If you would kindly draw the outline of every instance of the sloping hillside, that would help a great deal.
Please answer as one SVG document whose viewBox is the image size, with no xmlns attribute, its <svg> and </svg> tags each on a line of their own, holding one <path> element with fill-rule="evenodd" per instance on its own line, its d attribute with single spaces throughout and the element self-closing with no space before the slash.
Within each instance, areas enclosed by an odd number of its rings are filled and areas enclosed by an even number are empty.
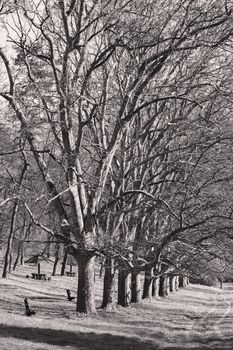
<svg viewBox="0 0 233 350">
<path fill-rule="evenodd" d="M 233 285 L 224 285 L 223 291 L 217 288 L 194 285 L 189 285 L 186 289 L 182 289 L 165 299 L 161 298 L 150 303 L 146 302 L 140 305 L 123 308 L 118 308 L 118 312 L 110 313 L 98 309 L 97 317 L 89 317 L 75 314 L 75 301 L 69 302 L 66 296 L 66 289 L 70 289 L 73 296 L 75 296 L 76 284 L 76 278 L 56 276 L 49 281 L 37 281 L 24 277 L 36 269 L 30 265 L 19 269 L 7 279 L 0 279 L 0 338 L 1 350 L 8 349 L 12 350 L 19 349 L 44 349 L 53 350 L 57 349 L 102 350 L 164 349 L 233 349 L 232 327 L 233 323 Z M 36 314 L 30 317 L 25 316 L 24 301 L 25 296 L 29 299 L 30 307 L 36 310 Z M 97 304 L 101 299 L 101 281 L 100 278 L 97 282 Z M 49 266 L 44 266 L 43 268 L 49 272 Z"/>
</svg>

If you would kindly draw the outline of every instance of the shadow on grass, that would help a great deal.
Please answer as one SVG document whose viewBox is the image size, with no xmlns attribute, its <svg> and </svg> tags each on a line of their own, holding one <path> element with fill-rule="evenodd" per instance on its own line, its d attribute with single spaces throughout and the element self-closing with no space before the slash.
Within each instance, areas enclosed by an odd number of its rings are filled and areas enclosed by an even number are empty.
<svg viewBox="0 0 233 350">
<path fill-rule="evenodd" d="M 65 301 L 68 299 L 64 296 L 63 298 L 59 297 L 55 297 L 39 296 L 31 296 L 30 295 L 29 300 L 41 301 L 54 302 L 59 301 L 63 302 L 61 301 Z"/>
<path fill-rule="evenodd" d="M 20 297 L 24 296 L 26 292 L 30 292 L 35 293 L 39 295 L 39 294 L 44 296 L 53 297 L 51 294 L 53 293 L 51 292 L 41 291 L 36 289 L 26 288 L 25 286 L 21 286 L 20 289 L 20 294 L 17 294 L 18 297 Z M 2 292 L 7 291 L 9 294 L 9 290 L 10 290 L 14 291 L 15 289 L 18 293 L 19 291 L 19 287 L 17 286 L 12 286 L 8 284 L 1 284 L 1 290 Z M 61 298 L 65 296 L 66 295 L 65 288 L 62 288 L 62 291 L 64 291 L 64 296 L 61 292 L 61 294 L 56 294 L 56 297 L 61 297 Z M 39 284 L 40 281 L 39 280 L 35 282 Z M 34 286 L 36 286 L 35 283 Z M 33 281 L 34 283 L 34 280 Z"/>
<path fill-rule="evenodd" d="M 149 342 L 143 342 L 136 338 L 131 338 L 118 335 L 104 334 L 96 334 L 92 332 L 88 333 L 80 332 L 75 332 L 61 330 L 47 329 L 34 328 L 30 327 L 25 328 L 21 327 L 4 325 L 5 324 L 0 324 L 0 338 L 2 337 L 6 338 L 9 337 L 23 340 L 30 341 L 33 343 L 43 343 L 49 345 L 53 345 L 62 347 L 69 346 L 79 349 L 86 350 L 134 350 L 138 348 L 141 349 L 141 347 L 147 350 L 157 350 L 158 346 Z"/>
<path fill-rule="evenodd" d="M 133 350 L 137 349 L 154 350 L 180 350 L 181 347 L 171 346 L 160 346 L 148 341 L 143 342 L 136 338 L 131 338 L 118 335 L 89 333 L 79 332 L 75 332 L 60 330 L 35 328 L 29 327 L 25 328 L 0 324 L 0 338 L 14 338 L 16 342 L 20 339 L 21 340 L 28 341 L 34 343 L 38 343 L 41 349 L 42 344 L 64 347 L 68 345 L 71 349 L 94 350 Z M 208 341 L 201 341 L 198 347 L 194 346 L 190 343 L 187 348 L 186 344 L 182 344 L 183 349 L 202 350 L 206 349 L 219 350 L 229 349 L 229 350 L 233 349 L 233 338 L 229 338 L 224 341 L 219 339 L 212 339 Z"/>
</svg>

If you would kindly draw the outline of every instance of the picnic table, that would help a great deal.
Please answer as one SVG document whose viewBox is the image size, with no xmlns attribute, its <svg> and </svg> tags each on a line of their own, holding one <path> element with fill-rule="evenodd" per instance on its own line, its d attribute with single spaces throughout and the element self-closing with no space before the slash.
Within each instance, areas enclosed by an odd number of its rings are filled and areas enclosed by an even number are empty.
<svg viewBox="0 0 233 350">
<path fill-rule="evenodd" d="M 67 271 L 66 274 L 68 277 L 74 277 L 75 276 L 75 272 Z"/>
<path fill-rule="evenodd" d="M 41 273 L 32 273 L 31 276 L 32 274 L 32 279 L 43 280 L 47 280 L 47 274 Z"/>
</svg>

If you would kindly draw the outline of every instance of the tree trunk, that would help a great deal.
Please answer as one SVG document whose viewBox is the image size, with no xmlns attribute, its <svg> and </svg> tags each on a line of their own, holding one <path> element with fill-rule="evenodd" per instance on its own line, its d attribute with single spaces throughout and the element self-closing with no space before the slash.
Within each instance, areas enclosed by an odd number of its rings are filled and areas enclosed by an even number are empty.
<svg viewBox="0 0 233 350">
<path fill-rule="evenodd" d="M 23 241 L 21 245 L 20 256 L 20 265 L 24 265 L 24 243 Z"/>
<path fill-rule="evenodd" d="M 160 283 L 160 279 L 157 275 L 157 277 L 153 278 L 152 285 L 152 297 L 156 298 L 159 297 L 159 289 Z"/>
<path fill-rule="evenodd" d="M 87 251 L 83 251 L 78 253 L 76 257 L 78 264 L 78 283 L 77 300 L 76 311 L 80 313 L 92 314 L 96 314 L 95 299 L 95 285 L 94 281 L 95 273 L 95 256 L 91 253 Z"/>
<path fill-rule="evenodd" d="M 8 273 L 10 272 L 11 258 L 11 253 L 14 236 L 15 223 L 18 209 L 18 199 L 14 206 L 12 214 L 10 227 L 10 231 L 7 242 L 7 247 L 4 260 L 4 264 L 2 276 L 4 278 L 6 278 Z"/>
<path fill-rule="evenodd" d="M 131 299 L 131 303 L 140 303 L 142 298 L 142 293 L 140 277 L 140 273 L 134 272 L 131 277 L 131 294 L 132 292 Z"/>
<path fill-rule="evenodd" d="M 50 251 L 51 247 L 50 238 L 51 238 L 50 234 L 47 234 L 47 239 L 49 243 L 48 242 L 46 252 L 46 256 L 49 260 L 50 256 Z M 51 221 L 51 213 L 48 215 L 50 216 L 49 220 Z"/>
<path fill-rule="evenodd" d="M 118 304 L 124 307 L 126 307 L 130 305 L 131 296 L 130 281 L 130 275 L 128 271 L 127 270 L 119 269 L 118 276 Z"/>
<path fill-rule="evenodd" d="M 13 265 L 13 270 L 15 270 L 19 262 L 19 259 L 21 262 L 21 258 L 22 246 L 23 245 L 25 238 L 26 240 L 27 232 L 26 224 L 26 220 L 24 217 L 24 222 L 23 227 L 20 233 L 20 238 L 17 249 L 17 255 L 15 261 Z"/>
<path fill-rule="evenodd" d="M 23 228 L 20 235 L 20 240 L 18 245 L 17 256 L 13 266 L 13 270 L 15 270 L 20 260 L 20 265 L 23 265 L 24 263 L 24 244 L 30 230 L 31 224 L 29 224 L 28 228 L 26 225 L 26 218 L 24 218 L 24 221 Z"/>
<path fill-rule="evenodd" d="M 112 311 L 116 309 L 115 287 L 115 275 L 114 260 L 111 258 L 106 258 L 105 263 L 105 273 L 104 278 L 103 295 L 103 299 L 101 307 L 102 308 L 106 309 L 108 311 Z"/>
<path fill-rule="evenodd" d="M 55 276 L 56 275 L 56 271 L 57 265 L 59 261 L 59 257 L 57 256 L 55 256 L 55 260 L 53 266 L 52 276 Z"/>
<path fill-rule="evenodd" d="M 15 261 L 13 265 L 13 272 L 15 270 L 18 264 L 20 258 L 21 250 L 21 242 L 19 242 L 17 250 L 17 255 Z"/>
<path fill-rule="evenodd" d="M 3 271 L 2 276 L 4 278 L 6 278 L 9 271 L 10 273 L 11 269 L 11 253 L 14 236 L 15 225 L 19 206 L 19 201 L 18 197 L 15 201 L 13 208 L 11 219 L 9 237 L 8 235 L 7 247 L 5 255 Z M 25 160 L 24 164 L 20 177 L 19 181 L 18 194 L 20 194 L 21 187 L 23 182 L 24 175 L 27 169 L 28 164 Z"/>
<path fill-rule="evenodd" d="M 152 269 L 145 271 L 145 275 L 143 288 L 143 292 L 142 299 L 147 299 L 151 300 L 152 298 L 152 285 L 153 273 L 153 269 Z"/>
<path fill-rule="evenodd" d="M 55 245 L 55 259 L 54 263 L 53 268 L 52 276 L 55 276 L 56 272 L 57 265 L 59 261 L 59 255 L 60 245 L 61 244 L 57 243 Z"/>
<path fill-rule="evenodd" d="M 68 255 L 67 251 L 65 251 L 62 263 L 61 272 L 61 276 L 64 276 L 65 273 L 66 263 Z"/>
<path fill-rule="evenodd" d="M 10 274 L 11 273 L 12 261 L 12 253 L 11 251 L 9 258 L 8 272 Z"/>
<path fill-rule="evenodd" d="M 176 290 L 176 277 L 177 276 L 173 275 L 171 276 L 170 277 L 170 292 L 175 292 Z"/>
<path fill-rule="evenodd" d="M 102 278 L 104 270 L 105 270 L 105 260 L 102 260 L 101 258 L 100 263 L 100 268 L 99 277 Z"/>
<path fill-rule="evenodd" d="M 164 297 L 168 296 L 167 295 L 167 277 L 166 275 L 162 275 L 160 278 L 159 294 L 159 296 Z"/>
<path fill-rule="evenodd" d="M 166 282 L 166 295 L 168 296 L 170 293 L 170 276 L 167 275 Z"/>
<path fill-rule="evenodd" d="M 178 291 L 179 289 L 179 275 L 176 275 L 175 282 L 175 290 Z"/>
<path fill-rule="evenodd" d="M 179 287 L 184 288 L 187 286 L 187 277 L 180 276 L 179 281 Z"/>
</svg>

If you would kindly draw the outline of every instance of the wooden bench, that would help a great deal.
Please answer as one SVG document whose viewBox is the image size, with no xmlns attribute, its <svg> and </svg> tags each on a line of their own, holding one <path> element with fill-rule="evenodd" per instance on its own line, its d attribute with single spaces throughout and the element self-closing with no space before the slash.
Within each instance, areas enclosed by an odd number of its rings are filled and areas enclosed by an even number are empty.
<svg viewBox="0 0 233 350">
<path fill-rule="evenodd" d="M 41 280 L 47 280 L 47 274 L 35 273 L 30 274 L 32 275 L 32 279 Z"/>
<path fill-rule="evenodd" d="M 75 277 L 75 272 L 73 272 L 67 271 L 66 274 L 68 277 Z"/>
</svg>

